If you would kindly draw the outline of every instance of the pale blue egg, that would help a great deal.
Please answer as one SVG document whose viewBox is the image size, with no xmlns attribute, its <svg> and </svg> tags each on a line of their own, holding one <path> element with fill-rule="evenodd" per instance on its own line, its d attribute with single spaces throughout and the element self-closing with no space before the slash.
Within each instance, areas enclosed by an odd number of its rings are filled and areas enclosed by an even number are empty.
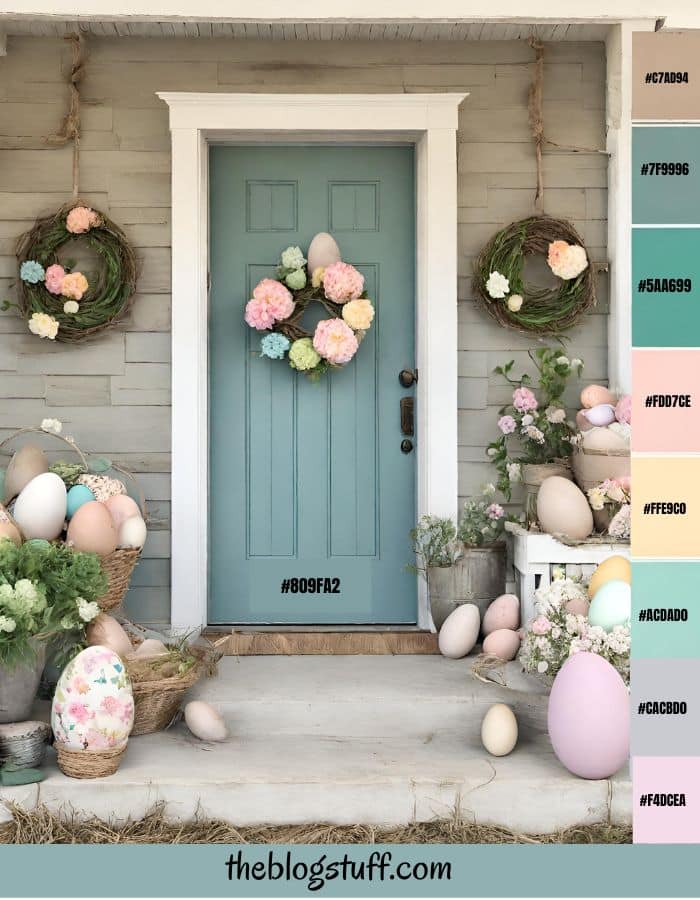
<svg viewBox="0 0 700 900">
<path fill-rule="evenodd" d="M 611 580 L 602 585 L 596 592 L 589 609 L 588 618 L 590 624 L 599 626 L 609 633 L 615 626 L 629 624 L 631 616 L 631 585 L 623 580 Z"/>
<path fill-rule="evenodd" d="M 70 519 L 81 506 L 86 503 L 96 499 L 94 494 L 86 485 L 78 484 L 70 488 L 67 495 L 67 518 Z"/>
</svg>

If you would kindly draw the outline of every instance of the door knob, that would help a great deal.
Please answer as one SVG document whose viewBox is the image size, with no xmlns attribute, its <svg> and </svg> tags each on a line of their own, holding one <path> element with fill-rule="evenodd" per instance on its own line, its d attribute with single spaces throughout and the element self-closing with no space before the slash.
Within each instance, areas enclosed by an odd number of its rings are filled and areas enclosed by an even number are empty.
<svg viewBox="0 0 700 900">
<path fill-rule="evenodd" d="M 417 370 L 408 369 L 404 368 L 399 374 L 399 380 L 401 385 L 405 388 L 411 387 L 418 379 L 418 374 Z"/>
<path fill-rule="evenodd" d="M 413 448 L 413 442 L 408 439 L 403 439 L 400 446 L 402 452 L 405 454 L 412 452 Z"/>
</svg>

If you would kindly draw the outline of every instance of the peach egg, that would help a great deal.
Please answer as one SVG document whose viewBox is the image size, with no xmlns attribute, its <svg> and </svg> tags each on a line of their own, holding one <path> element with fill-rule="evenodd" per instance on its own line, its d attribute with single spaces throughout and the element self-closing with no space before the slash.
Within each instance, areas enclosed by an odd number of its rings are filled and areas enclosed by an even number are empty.
<svg viewBox="0 0 700 900">
<path fill-rule="evenodd" d="M 593 384 L 587 386 L 582 390 L 580 399 L 581 405 L 585 408 L 591 408 L 603 404 L 610 404 L 614 406 L 616 403 L 616 397 L 606 387 L 599 385 Z"/>
<path fill-rule="evenodd" d="M 106 556 L 110 554 L 117 548 L 118 534 L 109 512 L 103 503 L 96 501 L 89 501 L 81 506 L 70 521 L 67 534 L 67 541 L 77 550 L 83 552 L 94 552 L 101 556 Z"/>
<path fill-rule="evenodd" d="M 141 516 L 141 510 L 136 502 L 129 496 L 125 494 L 118 494 L 107 499 L 104 503 L 109 512 L 117 531 L 125 520 L 134 516 Z"/>
</svg>

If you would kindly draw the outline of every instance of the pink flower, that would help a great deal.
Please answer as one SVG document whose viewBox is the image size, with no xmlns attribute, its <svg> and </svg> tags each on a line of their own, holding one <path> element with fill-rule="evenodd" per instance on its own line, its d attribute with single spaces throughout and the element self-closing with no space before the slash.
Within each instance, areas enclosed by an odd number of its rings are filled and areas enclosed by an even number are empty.
<svg viewBox="0 0 700 900">
<path fill-rule="evenodd" d="M 85 679 L 80 676 L 76 676 L 72 681 L 70 690 L 75 690 L 79 694 L 84 694 L 89 692 L 89 685 Z"/>
<path fill-rule="evenodd" d="M 84 704 L 77 701 L 74 701 L 68 704 L 67 714 L 76 721 L 81 724 L 87 721 L 91 715 L 88 709 Z"/>
<path fill-rule="evenodd" d="M 530 624 L 530 630 L 537 635 L 544 635 L 548 633 L 552 626 L 549 620 L 544 616 L 539 616 Z"/>
<path fill-rule="evenodd" d="M 516 427 L 516 423 L 514 418 L 510 415 L 506 415 L 501 417 L 498 421 L 498 426 L 503 434 L 510 434 L 514 432 Z"/>
<path fill-rule="evenodd" d="M 486 512 L 489 518 L 495 521 L 503 517 L 504 514 L 504 510 L 502 506 L 496 503 L 492 503 L 487 507 Z"/>
<path fill-rule="evenodd" d="M 339 261 L 325 268 L 323 279 L 323 286 L 326 297 L 334 302 L 341 303 L 359 298 L 364 288 L 364 278 L 361 273 L 350 264 Z"/>
<path fill-rule="evenodd" d="M 520 387 L 515 390 L 513 394 L 513 406 L 520 412 L 526 412 L 530 410 L 536 410 L 538 407 L 538 403 L 536 398 L 532 391 L 526 387 Z"/>
<path fill-rule="evenodd" d="M 108 737 L 95 729 L 91 729 L 86 732 L 84 739 L 84 742 L 87 748 L 93 750 L 110 749 L 111 743 Z"/>
<path fill-rule="evenodd" d="M 92 209 L 82 206 L 75 206 L 68 214 L 66 220 L 66 228 L 70 233 L 77 234 L 85 233 L 93 227 L 98 226 L 101 222 L 99 215 Z"/>
<path fill-rule="evenodd" d="M 356 337 L 352 330 L 341 318 L 320 321 L 316 327 L 313 339 L 313 347 L 320 355 L 331 363 L 337 365 L 343 365 L 350 361 L 357 351 L 359 345 Z"/>
<path fill-rule="evenodd" d="M 63 279 L 61 288 L 61 292 L 63 296 L 77 301 L 81 300 L 83 296 L 88 289 L 88 282 L 84 275 L 78 271 L 74 273 L 66 274 Z"/>
<path fill-rule="evenodd" d="M 549 243 L 547 264 L 553 269 L 559 266 L 564 258 L 567 254 L 569 249 L 569 244 L 565 241 L 560 240 Z"/>
<path fill-rule="evenodd" d="M 60 264 L 55 264 L 47 267 L 45 274 L 45 285 L 47 290 L 54 295 L 60 295 L 62 292 L 62 283 L 66 274 L 64 269 Z"/>
<path fill-rule="evenodd" d="M 102 699 L 100 706 L 101 710 L 109 715 L 118 715 L 121 711 L 122 705 L 118 699 L 112 696 L 107 696 Z"/>
<path fill-rule="evenodd" d="M 260 281 L 253 292 L 253 297 L 246 306 L 245 319 L 248 325 L 258 330 L 266 330 L 271 328 L 275 321 L 280 321 L 289 317 L 294 310 L 295 304 L 291 293 L 281 282 L 268 278 Z"/>
</svg>

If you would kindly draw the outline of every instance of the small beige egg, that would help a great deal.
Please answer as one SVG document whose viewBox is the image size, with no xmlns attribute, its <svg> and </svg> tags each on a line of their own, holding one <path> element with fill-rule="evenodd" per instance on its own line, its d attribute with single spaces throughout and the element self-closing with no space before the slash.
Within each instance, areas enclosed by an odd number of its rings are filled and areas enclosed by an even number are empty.
<svg viewBox="0 0 700 900">
<path fill-rule="evenodd" d="M 593 515 L 586 496 L 572 481 L 559 476 L 550 476 L 544 480 L 539 490 L 537 500 L 537 516 L 540 526 L 544 532 L 555 535 L 559 533 L 575 540 L 582 540 L 589 536 L 593 530 Z"/>
<path fill-rule="evenodd" d="M 482 648 L 484 653 L 495 656 L 505 661 L 509 661 L 513 660 L 519 651 L 521 639 L 517 631 L 503 628 L 493 631 L 487 635 L 483 642 Z"/>
<path fill-rule="evenodd" d="M 21 536 L 18 530 L 12 522 L 6 521 L 0 521 L 0 541 L 8 537 L 16 546 L 20 546 L 22 542 Z"/>
<path fill-rule="evenodd" d="M 319 267 L 325 268 L 340 260 L 341 256 L 339 248 L 334 238 L 329 234 L 325 232 L 320 232 L 314 236 L 309 245 L 307 253 L 307 268 L 310 275 Z"/>
<path fill-rule="evenodd" d="M 617 401 L 615 395 L 610 392 L 606 387 L 600 385 L 592 384 L 584 388 L 581 393 L 580 400 L 583 407 L 589 409 L 601 404 L 610 404 L 615 405 Z"/>
<path fill-rule="evenodd" d="M 92 646 L 98 645 L 105 646 L 123 658 L 132 653 L 133 648 L 130 640 L 126 632 L 118 621 L 105 613 L 100 613 L 93 621 L 88 624 L 86 631 L 87 643 Z"/>
<path fill-rule="evenodd" d="M 117 548 L 118 536 L 110 515 L 105 506 L 98 501 L 90 501 L 80 506 L 70 521 L 67 533 L 67 542 L 77 550 L 83 552 L 94 552 L 101 556 L 107 556 Z"/>
<path fill-rule="evenodd" d="M 565 608 L 567 612 L 573 615 L 578 615 L 587 616 L 590 604 L 589 600 L 585 596 L 575 597 L 569 600 L 565 604 Z"/>
<path fill-rule="evenodd" d="M 140 549 L 144 546 L 147 536 L 147 528 L 143 519 L 140 515 L 136 515 L 124 520 L 119 528 L 118 539 L 118 547 L 121 549 Z"/>
<path fill-rule="evenodd" d="M 518 737 L 518 726 L 516 718 L 509 706 L 499 703 L 491 706 L 482 720 L 481 733 L 481 740 L 484 747 L 491 755 L 499 757 L 507 755 L 515 748 Z"/>
<path fill-rule="evenodd" d="M 137 516 L 141 517 L 141 510 L 136 501 L 126 494 L 118 494 L 108 498 L 104 503 L 110 514 L 116 528 L 119 529 L 124 521 L 129 518 Z"/>
<path fill-rule="evenodd" d="M 503 594 L 494 600 L 489 606 L 484 616 L 482 629 L 485 636 L 499 629 L 506 629 L 513 630 L 517 629 L 520 623 L 520 603 L 518 597 L 512 594 Z"/>
<path fill-rule="evenodd" d="M 33 445 L 25 445 L 14 454 L 8 466 L 5 476 L 5 488 L 4 503 L 8 501 L 19 494 L 30 481 L 40 474 L 48 472 L 49 466 L 48 460 L 42 449 Z"/>
<path fill-rule="evenodd" d="M 168 653 L 168 648 L 163 642 L 158 639 L 147 638 L 136 649 L 133 654 L 136 657 L 144 658 L 158 656 Z"/>
<path fill-rule="evenodd" d="M 438 641 L 440 652 L 448 658 L 457 659 L 464 657 L 472 650 L 478 638 L 480 622 L 479 608 L 474 603 L 464 603 L 456 608 L 445 620 L 439 633 Z"/>
<path fill-rule="evenodd" d="M 185 722 L 192 733 L 201 740 L 210 741 L 224 741 L 228 736 L 229 732 L 225 721 L 219 712 L 208 703 L 201 701 L 191 701 L 185 707 L 184 714 Z"/>
</svg>

